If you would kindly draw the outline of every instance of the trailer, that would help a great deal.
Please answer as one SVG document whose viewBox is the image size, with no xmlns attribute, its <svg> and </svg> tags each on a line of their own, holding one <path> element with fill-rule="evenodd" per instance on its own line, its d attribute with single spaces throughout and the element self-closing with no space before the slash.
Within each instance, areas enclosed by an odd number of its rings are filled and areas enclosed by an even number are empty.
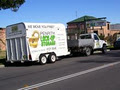
<svg viewBox="0 0 120 90">
<path fill-rule="evenodd" d="M 48 62 L 54 63 L 59 56 L 64 56 L 70 54 L 68 51 L 67 39 L 65 27 L 63 24 L 59 24 L 45 23 L 26 23 L 22 22 L 22 23 L 15 24 L 7 26 L 6 31 L 6 39 L 7 57 L 7 62 L 15 62 L 20 61 L 18 62 L 32 61 L 36 61 L 40 63 L 41 64 L 46 64 Z"/>
</svg>

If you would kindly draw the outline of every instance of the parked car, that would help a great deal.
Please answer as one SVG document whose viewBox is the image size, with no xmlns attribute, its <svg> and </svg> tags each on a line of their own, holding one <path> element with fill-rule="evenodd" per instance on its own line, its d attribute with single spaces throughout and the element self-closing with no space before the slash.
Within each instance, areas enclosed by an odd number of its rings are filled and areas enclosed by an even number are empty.
<svg viewBox="0 0 120 90">
<path fill-rule="evenodd" d="M 116 49 L 120 49 L 120 38 L 118 38 L 114 43 L 114 48 Z"/>
</svg>

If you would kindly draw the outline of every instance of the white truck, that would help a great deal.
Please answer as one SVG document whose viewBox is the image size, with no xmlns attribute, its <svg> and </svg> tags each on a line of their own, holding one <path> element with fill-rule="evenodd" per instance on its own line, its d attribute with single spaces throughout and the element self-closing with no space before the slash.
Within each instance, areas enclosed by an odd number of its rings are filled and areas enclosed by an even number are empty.
<svg viewBox="0 0 120 90">
<path fill-rule="evenodd" d="M 52 63 L 56 61 L 56 57 L 61 56 L 67 55 L 69 54 L 68 50 L 67 39 L 65 27 L 63 24 L 59 24 L 41 23 L 17 23 L 19 24 L 15 24 L 7 26 L 6 31 L 6 39 L 7 57 L 7 62 L 13 62 L 11 63 L 18 61 L 24 62 L 27 61 L 36 61 L 41 63 L 42 64 L 46 64 L 47 61 Z"/>
<path fill-rule="evenodd" d="M 107 44 L 104 40 L 100 40 L 100 39 L 96 33 L 89 33 L 85 34 L 80 34 L 78 38 L 69 38 L 68 40 L 68 44 L 69 50 L 70 50 L 72 54 L 78 53 L 80 53 L 78 52 L 83 53 L 88 56 L 89 55 L 93 53 L 93 51 L 97 50 L 101 50 L 104 54 L 105 53 Z"/>
</svg>

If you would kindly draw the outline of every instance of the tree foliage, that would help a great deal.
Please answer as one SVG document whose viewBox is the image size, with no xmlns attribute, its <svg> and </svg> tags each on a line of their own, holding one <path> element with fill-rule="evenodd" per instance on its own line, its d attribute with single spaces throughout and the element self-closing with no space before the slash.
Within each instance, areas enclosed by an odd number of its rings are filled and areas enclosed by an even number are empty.
<svg viewBox="0 0 120 90">
<path fill-rule="evenodd" d="M 11 9 L 13 11 L 17 11 L 21 5 L 26 1 L 24 0 L 0 0 L 0 10 L 3 9 Z"/>
<path fill-rule="evenodd" d="M 106 41 L 111 45 L 113 45 L 117 38 L 117 34 L 119 33 L 115 33 L 112 37 L 112 35 L 110 35 L 106 37 L 105 38 Z"/>
<path fill-rule="evenodd" d="M 105 39 L 109 45 L 113 45 L 113 37 L 114 36 L 110 35 L 106 37 L 105 38 Z"/>
<path fill-rule="evenodd" d="M 102 40 L 104 40 L 105 36 L 103 35 L 99 35 L 99 38 Z"/>
</svg>

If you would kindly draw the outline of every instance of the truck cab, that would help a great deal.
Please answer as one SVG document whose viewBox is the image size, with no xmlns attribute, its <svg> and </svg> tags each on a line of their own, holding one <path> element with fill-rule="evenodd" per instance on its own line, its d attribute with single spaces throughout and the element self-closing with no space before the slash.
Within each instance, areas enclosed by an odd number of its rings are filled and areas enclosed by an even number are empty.
<svg viewBox="0 0 120 90">
<path fill-rule="evenodd" d="M 94 49 L 100 49 L 104 47 L 105 44 L 107 47 L 107 43 L 103 40 L 100 39 L 96 33 L 91 33 L 92 37 L 94 40 Z"/>
</svg>

